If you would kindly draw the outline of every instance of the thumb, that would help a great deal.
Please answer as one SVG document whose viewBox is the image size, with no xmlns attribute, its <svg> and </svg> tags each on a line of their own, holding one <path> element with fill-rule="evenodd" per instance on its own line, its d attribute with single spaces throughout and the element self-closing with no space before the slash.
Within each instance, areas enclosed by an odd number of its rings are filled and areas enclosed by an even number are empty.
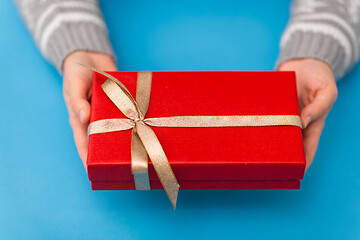
<svg viewBox="0 0 360 240">
<path fill-rule="evenodd" d="M 90 96 L 91 92 L 91 81 L 86 80 L 82 79 L 74 78 L 74 81 L 71 88 L 70 93 L 70 102 L 71 110 L 72 110 L 74 114 L 76 114 L 81 123 L 83 123 L 83 124 L 88 122 L 90 118 L 90 104 L 88 100 Z"/>
<path fill-rule="evenodd" d="M 322 90 L 319 90 L 316 94 L 312 102 L 307 105 L 302 109 L 301 114 L 301 119 L 303 126 L 303 128 L 306 128 L 309 124 L 309 123 L 314 121 L 318 119 L 325 114 L 327 114 L 330 110 L 335 100 L 334 99 L 332 92 L 326 89 Z"/>
<path fill-rule="evenodd" d="M 90 118 L 90 104 L 86 98 L 82 98 L 77 96 L 73 96 L 71 99 L 71 106 L 73 111 L 78 117 L 81 123 L 84 123 L 82 124 L 89 122 Z"/>
</svg>

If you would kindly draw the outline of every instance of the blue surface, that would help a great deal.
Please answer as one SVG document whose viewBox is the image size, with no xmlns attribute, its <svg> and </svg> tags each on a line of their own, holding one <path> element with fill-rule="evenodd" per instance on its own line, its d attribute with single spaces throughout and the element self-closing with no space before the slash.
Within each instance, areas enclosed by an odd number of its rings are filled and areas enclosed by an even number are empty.
<svg viewBox="0 0 360 240">
<path fill-rule="evenodd" d="M 0 0 L 0 80 L 0 239 L 216 239 L 222 238 L 255 239 L 360 239 L 360 155 L 359 138 L 360 68 L 356 67 L 348 76 L 339 83 L 339 97 L 328 119 L 314 163 L 308 172 L 299 191 L 180 191 L 176 212 L 173 210 L 164 192 L 115 191 L 97 192 L 90 190 L 90 184 L 76 151 L 62 94 L 61 77 L 41 56 L 10 0 Z M 289 1 L 180 1 L 168 1 L 107 1 L 101 3 L 118 59 L 119 70 L 271 70 L 276 59 L 279 39 L 288 19 Z"/>
</svg>

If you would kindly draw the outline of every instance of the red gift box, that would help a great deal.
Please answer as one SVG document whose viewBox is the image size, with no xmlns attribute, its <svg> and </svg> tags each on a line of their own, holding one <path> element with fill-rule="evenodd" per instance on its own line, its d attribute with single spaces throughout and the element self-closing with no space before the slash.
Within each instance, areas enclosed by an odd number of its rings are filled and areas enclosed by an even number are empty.
<svg viewBox="0 0 360 240">
<path fill-rule="evenodd" d="M 303 147 L 301 128 L 294 126 L 257 126 L 255 127 L 236 127 L 184 128 L 152 127 L 164 150 L 181 189 L 296 189 L 300 187 L 300 181 L 303 177 L 305 168 L 305 157 Z M 235 71 L 197 72 L 153 72 L 150 102 L 145 118 L 153 118 L 179 116 L 257 115 L 299 115 L 294 72 L 239 72 Z M 131 171 L 131 130 L 119 131 L 89 135 L 88 174 L 94 190 L 110 190 L 135 189 L 134 178 Z M 91 114 L 90 122 L 105 119 L 126 118 L 104 92 L 101 86 L 108 78 L 94 72 L 92 91 Z M 137 72 L 111 72 L 110 74 L 122 82 L 134 97 L 136 96 Z M 151 189 L 163 189 L 150 160 L 149 162 L 149 174 Z"/>
</svg>

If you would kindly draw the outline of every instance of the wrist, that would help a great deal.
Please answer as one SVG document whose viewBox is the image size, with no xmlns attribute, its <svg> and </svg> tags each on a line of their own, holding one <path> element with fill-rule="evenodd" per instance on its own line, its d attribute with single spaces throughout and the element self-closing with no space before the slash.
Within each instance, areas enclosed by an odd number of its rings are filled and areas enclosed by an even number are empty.
<svg viewBox="0 0 360 240">
<path fill-rule="evenodd" d="M 301 31 L 297 30 L 297 23 L 294 22 L 288 26 L 283 35 L 281 41 L 281 50 L 277 60 L 277 66 L 281 65 L 284 62 L 293 59 L 306 59 L 310 58 L 320 60 L 327 63 L 337 77 L 341 77 L 348 69 L 352 63 L 350 56 L 346 51 L 339 40 L 335 36 L 324 33 L 329 31 L 331 29 L 317 29 L 316 31 L 312 31 L 313 28 L 309 25 L 309 31 Z"/>
</svg>

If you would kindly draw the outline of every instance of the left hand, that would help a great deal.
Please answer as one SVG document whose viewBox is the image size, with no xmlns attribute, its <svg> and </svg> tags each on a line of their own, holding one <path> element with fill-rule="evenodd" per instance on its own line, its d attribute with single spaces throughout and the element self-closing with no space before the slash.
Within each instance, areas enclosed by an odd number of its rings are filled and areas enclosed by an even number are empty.
<svg viewBox="0 0 360 240">
<path fill-rule="evenodd" d="M 318 145 L 321 133 L 325 124 L 325 120 L 333 105 L 337 97 L 338 92 L 335 80 L 331 68 L 324 62 L 319 60 L 308 58 L 296 59 L 283 62 L 278 69 L 280 71 L 296 71 L 296 81 L 300 114 L 303 127 L 303 138 L 306 161 L 306 171 L 311 164 L 312 164 Z"/>
<path fill-rule="evenodd" d="M 72 128 L 76 146 L 80 157 L 86 170 L 88 169 L 86 164 L 88 148 L 87 129 L 90 118 L 90 104 L 89 99 L 91 95 L 92 71 L 78 64 L 79 63 L 90 66 L 92 66 L 104 71 L 116 71 L 116 66 L 112 57 L 108 55 L 100 53 L 84 51 L 76 51 L 67 56 L 64 61 L 63 68 L 64 79 L 63 77 L 63 90 L 64 98 L 69 114 L 69 122 Z"/>
</svg>

